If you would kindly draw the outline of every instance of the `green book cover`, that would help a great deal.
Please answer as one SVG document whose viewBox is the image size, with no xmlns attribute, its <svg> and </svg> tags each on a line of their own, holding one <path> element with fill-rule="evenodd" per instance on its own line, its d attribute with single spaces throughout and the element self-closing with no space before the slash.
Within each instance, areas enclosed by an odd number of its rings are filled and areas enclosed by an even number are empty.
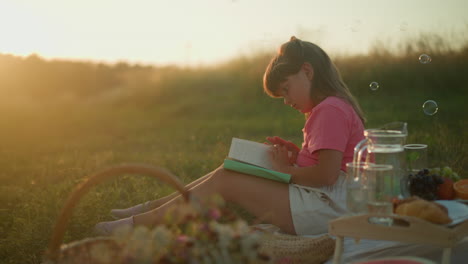
<svg viewBox="0 0 468 264">
<path fill-rule="evenodd" d="M 291 178 L 290 174 L 283 173 L 260 167 L 242 162 L 230 159 L 224 159 L 224 168 L 226 169 L 257 176 L 285 183 L 289 183 Z"/>
</svg>

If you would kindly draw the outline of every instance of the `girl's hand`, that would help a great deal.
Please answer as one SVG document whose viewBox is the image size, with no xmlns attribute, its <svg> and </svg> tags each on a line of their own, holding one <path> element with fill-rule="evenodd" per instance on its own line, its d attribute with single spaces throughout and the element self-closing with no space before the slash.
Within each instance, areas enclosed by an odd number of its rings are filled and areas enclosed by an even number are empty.
<svg viewBox="0 0 468 264">
<path fill-rule="evenodd" d="M 288 151 L 286 147 L 275 144 L 275 145 L 271 146 L 270 153 L 270 159 L 272 162 L 273 169 L 277 171 L 285 173 L 289 173 L 289 168 L 291 165 L 289 160 Z"/>
<path fill-rule="evenodd" d="M 273 136 L 275 137 L 267 137 L 266 139 L 274 145 L 284 146 L 287 150 L 291 152 L 291 156 L 289 157 L 289 161 L 291 165 L 296 163 L 297 157 L 300 150 L 300 148 L 296 145 L 290 141 L 285 140 L 277 136 Z"/>
</svg>

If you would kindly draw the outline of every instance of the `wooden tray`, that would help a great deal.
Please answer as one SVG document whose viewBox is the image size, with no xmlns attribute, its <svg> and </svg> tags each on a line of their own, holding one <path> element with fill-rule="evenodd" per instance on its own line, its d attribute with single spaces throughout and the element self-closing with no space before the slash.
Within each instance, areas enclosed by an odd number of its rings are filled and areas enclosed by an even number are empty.
<svg viewBox="0 0 468 264">
<path fill-rule="evenodd" d="M 335 251 L 334 263 L 340 263 L 343 249 L 343 237 L 351 237 L 359 239 L 368 239 L 398 241 L 408 243 L 436 245 L 444 248 L 442 263 L 449 263 L 451 251 L 451 248 L 466 236 L 468 236 L 468 220 L 451 227 L 434 224 L 416 217 L 393 215 L 363 214 L 364 215 L 346 216 L 330 221 L 329 226 L 329 234 L 337 236 Z M 393 222 L 391 226 L 383 224 L 376 223 L 375 219 L 380 218 L 390 218 Z"/>
</svg>

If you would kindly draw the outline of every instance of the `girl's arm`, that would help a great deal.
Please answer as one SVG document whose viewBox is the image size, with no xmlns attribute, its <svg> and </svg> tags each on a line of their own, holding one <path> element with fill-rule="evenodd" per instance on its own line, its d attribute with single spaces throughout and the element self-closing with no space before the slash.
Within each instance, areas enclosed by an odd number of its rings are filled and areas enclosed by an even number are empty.
<svg viewBox="0 0 468 264">
<path fill-rule="evenodd" d="M 319 160 L 317 165 L 306 167 L 296 167 L 289 165 L 286 147 L 277 147 L 273 147 L 271 153 L 274 166 L 274 169 L 281 172 L 287 173 L 292 175 L 292 182 L 301 185 L 313 187 L 320 187 L 333 185 L 339 176 L 343 153 L 336 150 L 326 149 L 318 150 L 318 158 Z"/>
</svg>

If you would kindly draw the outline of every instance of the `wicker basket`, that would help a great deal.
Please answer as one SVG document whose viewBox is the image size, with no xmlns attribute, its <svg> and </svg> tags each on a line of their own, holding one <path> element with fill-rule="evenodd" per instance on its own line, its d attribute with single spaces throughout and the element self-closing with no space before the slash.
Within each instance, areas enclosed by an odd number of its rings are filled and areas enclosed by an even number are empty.
<svg viewBox="0 0 468 264">
<path fill-rule="evenodd" d="M 296 236 L 278 233 L 274 233 L 270 234 L 265 234 L 261 241 L 260 252 L 270 256 L 275 262 L 292 264 L 301 263 L 314 264 L 323 263 L 329 259 L 330 259 L 334 252 L 335 246 L 335 240 L 326 234 L 318 237 L 310 237 Z"/>
<path fill-rule="evenodd" d="M 168 184 L 178 191 L 182 196 L 185 202 L 189 203 L 189 193 L 181 182 L 172 174 L 166 170 L 161 168 L 140 164 L 125 164 L 108 168 L 90 176 L 72 192 L 65 204 L 56 222 L 48 248 L 44 256 L 44 263 L 77 264 L 81 264 L 134 263 L 122 256 L 121 249 L 125 247 L 125 242 L 120 241 L 112 237 L 101 237 L 89 238 L 63 245 L 62 244 L 63 238 L 74 208 L 82 196 L 88 192 L 90 188 L 108 179 L 124 174 L 138 174 L 151 176 Z M 334 239 L 327 235 L 315 238 L 302 237 L 283 234 L 276 232 L 264 232 L 261 238 L 259 252 L 268 255 L 274 262 L 287 263 L 306 263 L 315 264 L 322 263 L 329 259 L 333 254 L 335 244 Z"/>
<path fill-rule="evenodd" d="M 179 192 L 187 203 L 189 199 L 189 194 L 182 183 L 178 179 L 178 178 L 166 170 L 161 168 L 140 164 L 125 164 L 108 168 L 88 177 L 86 181 L 79 185 L 71 194 L 65 204 L 56 222 L 48 248 L 44 256 L 44 263 L 65 263 L 69 264 L 80 263 L 87 263 L 92 264 L 97 263 L 101 264 L 106 263 L 122 263 L 125 261 L 119 258 L 119 249 L 123 246 L 117 241 L 109 237 L 100 237 L 85 239 L 66 245 L 61 246 L 66 229 L 74 208 L 83 195 L 87 193 L 92 187 L 111 178 L 124 174 L 135 174 L 151 176 L 168 184 Z M 104 256 L 95 252 L 98 250 L 102 252 L 108 252 Z"/>
</svg>

